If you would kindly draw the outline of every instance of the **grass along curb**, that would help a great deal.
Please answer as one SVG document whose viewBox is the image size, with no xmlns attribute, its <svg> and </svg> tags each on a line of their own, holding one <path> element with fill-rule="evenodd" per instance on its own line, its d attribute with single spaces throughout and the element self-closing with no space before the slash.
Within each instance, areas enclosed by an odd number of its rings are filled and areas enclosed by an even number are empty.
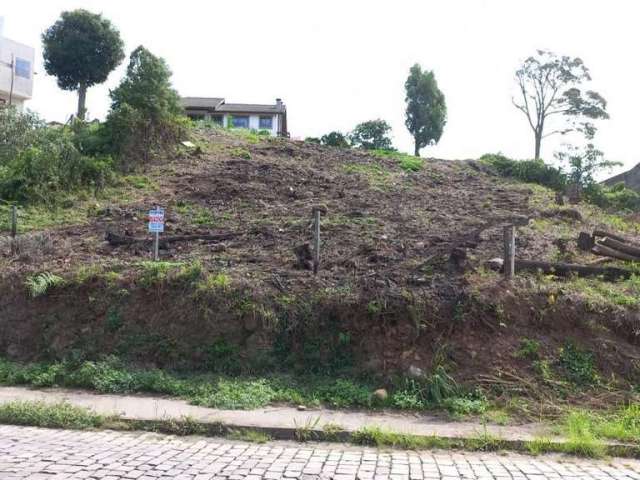
<svg viewBox="0 0 640 480">
<path fill-rule="evenodd" d="M 317 427 L 318 421 L 292 427 L 261 427 L 225 424 L 221 422 L 201 422 L 188 417 L 149 420 L 131 419 L 116 415 L 108 416 L 101 415 L 88 408 L 75 406 L 66 402 L 50 403 L 39 401 L 14 401 L 0 405 L 0 424 L 82 430 L 108 429 L 122 431 L 145 431 L 183 436 L 192 435 L 223 437 L 233 440 L 260 443 L 264 443 L 270 440 L 282 440 L 302 442 L 340 442 L 380 448 L 390 448 L 411 450 L 446 449 L 474 451 L 511 451 L 530 454 L 561 453 L 593 458 L 608 456 L 640 458 L 640 445 L 630 444 L 607 444 L 596 441 L 559 440 L 547 438 L 539 438 L 531 440 L 509 440 L 500 438 L 483 431 L 472 437 L 464 438 L 432 435 L 428 436 L 399 433 L 373 426 L 365 427 L 355 431 L 347 431 L 338 425 L 328 424 L 321 428 Z"/>
</svg>

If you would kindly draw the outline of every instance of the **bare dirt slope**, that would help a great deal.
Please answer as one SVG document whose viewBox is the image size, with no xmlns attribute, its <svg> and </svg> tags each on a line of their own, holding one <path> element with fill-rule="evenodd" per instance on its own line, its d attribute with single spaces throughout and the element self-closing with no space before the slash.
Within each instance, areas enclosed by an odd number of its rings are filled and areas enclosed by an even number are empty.
<svg viewBox="0 0 640 480">
<path fill-rule="evenodd" d="M 156 365 L 186 365 L 204 362 L 208 346 L 224 338 L 249 358 L 265 352 L 278 358 L 276 363 L 341 362 L 382 373 L 418 367 L 425 369 L 447 357 L 460 379 L 493 384 L 523 384 L 509 375 L 538 377 L 531 360 L 517 356 L 524 337 L 542 344 L 539 355 L 555 363 L 565 342 L 573 339 L 594 355 L 603 377 L 613 373 L 631 382 L 636 382 L 638 297 L 634 284 L 576 283 L 537 275 L 523 276 L 506 285 L 499 274 L 484 269 L 483 262 L 502 253 L 502 225 L 526 218 L 529 222 L 518 230 L 517 253 L 520 258 L 590 262 L 595 258 L 576 249 L 577 232 L 601 225 L 637 235 L 636 223 L 583 205 L 570 209 L 554 206 L 552 193 L 539 187 L 506 181 L 475 161 L 447 161 L 328 148 L 312 144 L 219 131 L 201 131 L 195 139 L 201 149 L 149 167 L 143 174 L 94 200 L 77 202 L 81 220 L 45 229 L 50 238 L 45 254 L 2 255 L 1 260 L 0 349 L 17 358 L 63 357 L 78 348 L 91 355 L 114 353 Z M 175 270 L 199 262 L 195 283 L 185 284 L 184 273 L 149 279 L 150 243 L 116 246 L 105 241 L 105 233 L 147 238 L 146 211 L 157 204 L 167 211 L 167 235 L 223 235 L 224 240 L 173 242 L 161 251 L 162 260 L 174 262 Z M 327 209 L 322 218 L 322 263 L 317 277 L 301 265 L 294 249 L 311 241 L 311 208 L 320 205 Z M 47 270 L 68 280 L 41 298 L 29 298 L 23 279 Z"/>
</svg>

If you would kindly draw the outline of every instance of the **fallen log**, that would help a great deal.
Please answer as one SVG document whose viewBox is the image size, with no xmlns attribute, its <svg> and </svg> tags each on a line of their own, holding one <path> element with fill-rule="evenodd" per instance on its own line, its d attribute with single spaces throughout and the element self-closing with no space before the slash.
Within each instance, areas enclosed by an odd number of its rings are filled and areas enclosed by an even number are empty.
<svg viewBox="0 0 640 480">
<path fill-rule="evenodd" d="M 594 239 L 598 237 L 606 237 L 611 238 L 620 242 L 632 244 L 635 243 L 629 239 L 619 235 L 603 230 L 594 230 L 593 235 Z"/>
<path fill-rule="evenodd" d="M 629 243 L 622 242 L 613 238 L 609 237 L 605 237 L 598 241 L 598 244 L 606 246 L 616 250 L 636 257 L 640 260 L 640 247 Z"/>
<path fill-rule="evenodd" d="M 604 256 L 626 261 L 633 261 L 637 262 L 640 261 L 640 258 L 617 250 L 601 244 L 598 242 L 592 247 L 591 252 L 597 255 Z"/>
<path fill-rule="evenodd" d="M 228 232 L 230 233 L 214 234 L 203 234 L 183 235 L 165 236 L 160 238 L 160 246 L 165 246 L 171 243 L 189 241 L 194 241 L 198 240 L 210 242 L 218 242 L 234 238 L 242 234 L 237 232 Z M 105 237 L 106 241 L 112 246 L 128 246 L 138 244 L 152 244 L 152 238 L 143 238 L 126 235 L 121 235 L 108 231 L 107 230 Z"/>
<path fill-rule="evenodd" d="M 606 279 L 612 281 L 629 278 L 633 273 L 628 270 L 615 267 L 602 267 L 590 265 L 583 265 L 563 263 L 553 263 L 540 261 L 526 260 L 521 260 L 515 259 L 515 268 L 516 272 L 523 271 L 540 271 L 546 274 L 552 274 L 560 276 L 567 276 L 575 274 L 581 277 L 602 276 Z"/>
</svg>

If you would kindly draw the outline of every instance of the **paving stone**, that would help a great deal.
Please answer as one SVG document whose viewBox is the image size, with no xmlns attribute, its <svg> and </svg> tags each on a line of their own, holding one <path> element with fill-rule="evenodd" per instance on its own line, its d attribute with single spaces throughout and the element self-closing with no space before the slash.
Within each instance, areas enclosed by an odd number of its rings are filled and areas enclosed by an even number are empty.
<svg viewBox="0 0 640 480">
<path fill-rule="evenodd" d="M 311 448 L 271 444 L 260 446 L 209 439 L 157 435 L 144 433 L 86 432 L 41 429 L 29 427 L 0 426 L 0 480 L 287 480 L 568 480 L 640 480 L 640 462 L 630 459 L 610 459 L 608 463 L 554 456 L 530 457 L 514 454 L 502 455 L 483 453 L 452 452 L 388 453 L 353 447 L 327 447 Z"/>
</svg>

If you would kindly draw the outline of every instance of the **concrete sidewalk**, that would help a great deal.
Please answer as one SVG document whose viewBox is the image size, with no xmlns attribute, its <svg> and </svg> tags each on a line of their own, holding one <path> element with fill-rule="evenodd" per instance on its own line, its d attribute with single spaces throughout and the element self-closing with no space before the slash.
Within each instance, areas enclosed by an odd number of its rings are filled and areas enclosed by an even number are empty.
<svg viewBox="0 0 640 480">
<path fill-rule="evenodd" d="M 191 405 L 182 400 L 141 395 L 121 395 L 99 394 L 84 391 L 60 389 L 48 389 L 38 390 L 21 387 L 0 387 L 0 404 L 17 400 L 36 400 L 54 403 L 64 401 L 77 406 L 89 408 L 100 414 L 107 415 L 117 414 L 126 419 L 150 421 L 176 419 L 187 416 L 199 423 L 221 422 L 228 427 L 270 429 L 295 429 L 301 427 L 309 427 L 320 430 L 327 424 L 333 424 L 350 433 L 366 426 L 376 426 L 396 432 L 425 436 L 435 436 L 451 438 L 470 438 L 485 433 L 485 426 L 479 423 L 450 421 L 433 415 L 392 411 L 379 411 L 369 412 L 345 410 L 311 409 L 300 411 L 295 408 L 284 406 L 273 406 L 252 410 L 221 410 Z M 540 435 L 548 434 L 547 428 L 540 424 L 526 424 L 517 426 L 486 425 L 486 433 L 507 441 L 526 441 Z"/>
</svg>

